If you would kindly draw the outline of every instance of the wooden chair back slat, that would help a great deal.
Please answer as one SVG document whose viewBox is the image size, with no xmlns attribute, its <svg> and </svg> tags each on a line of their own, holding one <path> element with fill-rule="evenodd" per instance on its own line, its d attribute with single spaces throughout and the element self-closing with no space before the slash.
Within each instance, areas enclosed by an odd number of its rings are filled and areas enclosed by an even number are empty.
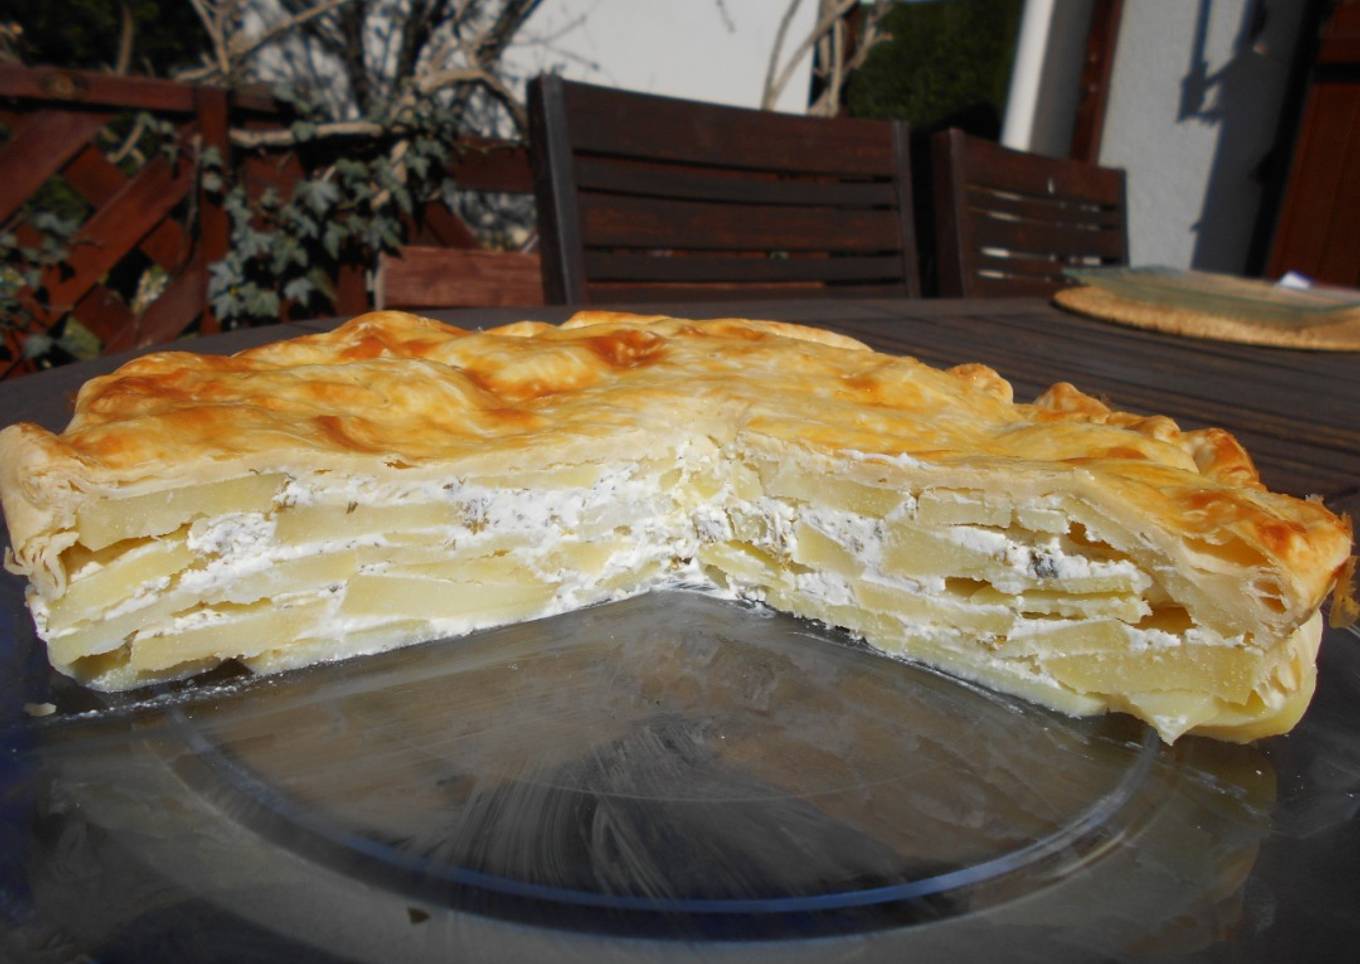
<svg viewBox="0 0 1360 964">
<path fill-rule="evenodd" d="M 415 246 L 405 246 L 396 255 L 384 254 L 380 256 L 375 289 L 375 307 L 380 308 L 428 308 L 534 306 L 544 304 L 539 255 L 527 253 Z"/>
<path fill-rule="evenodd" d="M 894 211 L 726 204 L 591 194 L 581 197 L 581 227 L 591 247 L 641 247 L 701 250 L 744 250 L 777 251 L 799 250 L 873 252 L 897 248 L 897 215 Z"/>
<path fill-rule="evenodd" d="M 590 276 L 600 283 L 616 281 L 701 282 L 719 282 L 733 284 L 744 282 L 784 282 L 885 281 L 899 277 L 901 262 L 895 255 L 851 257 L 804 256 L 794 253 L 784 257 L 712 253 L 689 254 L 682 256 L 671 254 L 619 253 L 608 251 L 589 251 L 585 258 Z"/>
<path fill-rule="evenodd" d="M 1046 279 L 1052 282 L 1062 283 L 1062 271 L 1069 263 L 1053 257 L 1029 257 L 1012 252 L 1004 254 L 985 250 L 979 254 L 977 261 L 977 271 L 980 276 L 994 278 L 1001 275 L 1021 277 L 1031 279 Z"/>
<path fill-rule="evenodd" d="M 1123 226 L 1123 212 L 1114 206 L 1090 203 L 1063 198 L 1054 199 L 1033 197 L 970 185 L 966 185 L 966 205 L 975 210 L 990 212 L 994 216 L 1059 224 L 1068 224 L 1074 227 L 1119 228 Z"/>
<path fill-rule="evenodd" d="M 1101 263 L 1111 263 L 1124 257 L 1124 241 L 1122 231 L 1115 229 L 1088 229 L 1031 221 L 1001 220 L 988 212 L 970 211 L 974 225 L 974 240 L 980 253 L 995 247 L 1021 255 L 1047 255 L 1079 263 L 1085 258 L 1092 258 Z"/>
<path fill-rule="evenodd" d="M 531 159 L 535 176 L 545 293 L 555 303 L 696 298 L 724 298 L 796 293 L 814 297 L 888 292 L 916 296 L 920 291 L 906 127 L 897 123 L 821 119 L 726 107 L 605 89 L 544 76 L 530 84 Z M 647 296 L 647 286 L 657 285 L 658 295 Z"/>
<path fill-rule="evenodd" d="M 948 129 L 932 138 L 938 292 L 949 297 L 1048 295 L 1070 283 L 1062 275 L 1063 267 L 1128 263 L 1126 184 L 1125 172 L 1066 159 L 1055 159 L 1013 150 Z"/>
<path fill-rule="evenodd" d="M 789 173 L 876 176 L 890 176 L 895 172 L 892 145 L 884 138 L 884 124 L 871 120 L 841 119 L 829 122 L 803 116 L 722 106 L 561 81 L 558 77 L 545 77 L 541 79 L 561 91 L 560 102 L 570 120 L 567 140 L 574 154 L 596 154 L 647 158 L 681 164 Z"/>
<path fill-rule="evenodd" d="M 783 284 L 720 283 L 693 284 L 650 283 L 643 285 L 600 283 L 591 285 L 597 301 L 601 303 L 672 302 L 809 298 L 825 299 L 846 298 L 897 298 L 910 296 L 903 283 L 885 284 L 826 285 L 813 281 L 800 281 Z"/>
<path fill-rule="evenodd" d="M 1074 198 L 1088 202 L 1111 206 L 1123 205 L 1124 177 L 1122 171 L 1064 158 L 1055 158 L 1014 150 L 986 140 L 970 137 L 957 130 L 949 130 L 941 135 L 962 148 L 958 155 L 966 183 L 996 190 L 1006 190 L 1039 197 Z"/>
<path fill-rule="evenodd" d="M 1062 283 L 1049 279 L 1014 276 L 992 277 L 980 274 L 973 282 L 971 297 L 995 297 L 999 298 L 1030 297 L 1048 298 Z"/>
<path fill-rule="evenodd" d="M 896 205 L 896 189 L 891 183 L 883 181 L 841 181 L 824 175 L 793 178 L 770 175 L 764 180 L 747 171 L 688 168 L 628 159 L 579 156 L 574 163 L 578 189 L 664 198 L 802 206 L 892 207 Z"/>
</svg>

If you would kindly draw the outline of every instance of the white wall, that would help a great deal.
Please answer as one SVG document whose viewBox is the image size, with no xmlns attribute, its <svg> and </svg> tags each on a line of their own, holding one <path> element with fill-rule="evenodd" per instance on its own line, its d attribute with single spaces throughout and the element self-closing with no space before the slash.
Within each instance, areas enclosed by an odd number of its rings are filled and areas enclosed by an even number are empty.
<svg viewBox="0 0 1360 964">
<path fill-rule="evenodd" d="M 544 70 L 556 69 L 567 78 L 631 90 L 748 107 L 759 107 L 767 65 L 779 23 L 791 0 L 547 0 L 524 27 L 523 41 L 511 51 L 506 61 L 526 79 Z M 776 109 L 800 113 L 806 110 L 810 67 L 806 57 L 784 90 Z M 801 0 L 786 37 L 785 56 L 812 30 L 817 0 Z"/>
<path fill-rule="evenodd" d="M 1159 264 L 1243 273 L 1262 188 L 1251 174 L 1271 146 L 1304 3 L 1293 0 L 1263 0 L 1268 17 L 1264 32 L 1252 49 L 1240 50 L 1238 41 L 1253 0 L 1138 0 L 1124 4 L 1099 162 L 1129 170 L 1131 260 L 1136 264 Z M 1202 69 L 1193 59 L 1200 11 L 1204 13 Z"/>
<path fill-rule="evenodd" d="M 1054 157 L 1069 157 L 1092 8 L 1092 0 L 1028 0 L 1022 18 L 1001 140 L 1006 146 Z"/>
</svg>

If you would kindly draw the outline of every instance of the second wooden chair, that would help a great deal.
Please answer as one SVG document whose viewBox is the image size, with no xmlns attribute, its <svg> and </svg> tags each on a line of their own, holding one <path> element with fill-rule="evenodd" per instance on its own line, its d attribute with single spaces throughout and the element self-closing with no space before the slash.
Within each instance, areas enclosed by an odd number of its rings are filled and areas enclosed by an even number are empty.
<svg viewBox="0 0 1360 964">
<path fill-rule="evenodd" d="M 1125 172 L 1068 159 L 1056 159 L 1014 150 L 949 129 L 931 139 L 938 293 L 943 296 L 1045 296 L 1071 283 L 1062 274 L 1064 267 L 1128 263 Z"/>
<path fill-rule="evenodd" d="M 920 295 L 918 255 L 912 212 L 908 132 L 905 124 L 863 120 L 832 120 L 734 108 L 606 89 L 542 75 L 529 89 L 531 144 L 546 296 L 555 303 L 714 299 L 763 296 Z"/>
</svg>

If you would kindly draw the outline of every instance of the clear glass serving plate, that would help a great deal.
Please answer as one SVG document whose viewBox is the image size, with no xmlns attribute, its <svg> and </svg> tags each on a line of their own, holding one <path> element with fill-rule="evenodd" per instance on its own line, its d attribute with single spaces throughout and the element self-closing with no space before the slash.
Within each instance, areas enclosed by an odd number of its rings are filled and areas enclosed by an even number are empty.
<svg viewBox="0 0 1360 964">
<path fill-rule="evenodd" d="M 1316 883 L 1291 862 L 1354 815 L 1357 750 L 1343 739 L 1356 703 L 1316 707 L 1298 736 L 1248 748 L 1186 738 L 1170 749 L 1127 717 L 1073 720 L 874 653 L 829 628 L 698 594 L 670 591 L 457 639 L 263 679 L 227 672 L 145 694 L 105 697 L 51 678 L 16 598 L 5 601 L 4 782 L 0 790 L 0 908 L 9 918 L 0 945 L 3 960 L 140 959 L 445 960 L 452 956 L 570 960 L 707 958 L 822 960 L 834 954 L 1052 960 L 1186 955 L 1269 961 L 1303 905 L 1317 918 Z M 1262 885 L 1276 895 L 1269 920 L 1253 906 Z M 41 698 L 56 709 L 34 718 L 15 708 Z M 1330 787 L 1320 787 L 1308 761 L 1321 752 Z"/>
</svg>

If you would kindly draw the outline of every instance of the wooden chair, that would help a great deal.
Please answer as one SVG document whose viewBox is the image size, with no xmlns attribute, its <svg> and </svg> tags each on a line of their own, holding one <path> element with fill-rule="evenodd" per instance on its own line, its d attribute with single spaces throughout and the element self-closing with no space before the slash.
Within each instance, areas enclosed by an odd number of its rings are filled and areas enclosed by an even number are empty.
<svg viewBox="0 0 1360 964">
<path fill-rule="evenodd" d="M 863 120 L 829 120 L 720 106 L 601 88 L 546 75 L 534 80 L 529 87 L 530 155 L 534 174 L 545 292 L 552 303 L 798 296 L 920 295 L 918 255 L 912 209 L 908 132 L 905 124 Z"/>
<path fill-rule="evenodd" d="M 1072 160 L 1049 158 L 1014 150 L 949 129 L 936 134 L 931 142 L 938 291 L 939 295 L 975 297 L 1026 295 L 1045 296 L 1072 283 L 1062 276 L 1063 267 L 1128 263 L 1125 172 Z"/>
<path fill-rule="evenodd" d="M 375 307 L 380 308 L 431 308 L 532 306 L 544 304 L 539 256 L 535 254 L 454 248 L 408 246 L 400 249 L 397 255 L 380 254 L 375 287 Z"/>
</svg>

